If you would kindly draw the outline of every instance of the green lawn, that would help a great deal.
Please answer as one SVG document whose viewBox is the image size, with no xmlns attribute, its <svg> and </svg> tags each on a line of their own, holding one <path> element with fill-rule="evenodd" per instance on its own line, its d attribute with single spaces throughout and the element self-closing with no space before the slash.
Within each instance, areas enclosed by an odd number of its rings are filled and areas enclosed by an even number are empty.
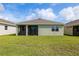
<svg viewBox="0 0 79 59">
<path fill-rule="evenodd" d="M 77 55 L 79 55 L 79 37 L 71 36 L 0 36 L 0 55 L 3 56 L 51 56 L 58 55 L 56 56 L 63 55 L 61 56 L 66 55 L 74 55 L 72 56 Z"/>
</svg>

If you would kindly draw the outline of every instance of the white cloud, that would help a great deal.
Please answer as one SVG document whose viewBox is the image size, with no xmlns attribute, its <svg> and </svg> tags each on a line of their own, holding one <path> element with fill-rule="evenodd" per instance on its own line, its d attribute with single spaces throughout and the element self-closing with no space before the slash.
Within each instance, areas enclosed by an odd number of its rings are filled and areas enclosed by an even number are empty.
<svg viewBox="0 0 79 59">
<path fill-rule="evenodd" d="M 5 9 L 4 5 L 0 3 L 0 11 L 4 11 Z"/>
<path fill-rule="evenodd" d="M 63 9 L 59 12 L 60 13 L 58 14 L 64 18 L 66 19 L 64 20 L 72 21 L 78 19 L 79 19 L 79 6 L 75 6 L 73 7 L 68 7 Z"/>
<path fill-rule="evenodd" d="M 79 6 L 75 6 L 74 8 L 73 6 L 73 11 L 75 15 L 76 18 L 79 19 Z"/>
<path fill-rule="evenodd" d="M 41 18 L 46 19 L 53 20 L 57 17 L 56 16 L 51 8 L 45 9 L 41 9 L 37 8 L 39 9 L 35 9 L 33 13 L 32 12 L 30 16 L 29 14 L 26 18 L 27 19 L 31 18 L 32 19 L 37 18 Z"/>
<path fill-rule="evenodd" d="M 26 20 L 31 20 L 36 18 L 36 15 L 37 14 L 33 13 L 31 14 L 27 16 L 26 15 Z"/>
<path fill-rule="evenodd" d="M 50 19 L 52 19 L 56 18 L 55 14 L 54 14 L 52 9 L 50 8 L 46 9 L 41 9 L 40 11 L 40 9 L 35 12 L 37 13 L 39 17 Z"/>
</svg>

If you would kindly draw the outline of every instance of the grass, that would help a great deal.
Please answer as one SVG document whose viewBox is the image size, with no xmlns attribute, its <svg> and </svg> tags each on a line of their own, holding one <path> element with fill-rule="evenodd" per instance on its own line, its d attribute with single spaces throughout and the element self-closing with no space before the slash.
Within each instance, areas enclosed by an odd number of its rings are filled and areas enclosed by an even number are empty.
<svg viewBox="0 0 79 59">
<path fill-rule="evenodd" d="M 74 36 L 12 36 L 6 35 L 8 36 L 0 36 L 0 56 L 79 56 L 79 37 L 77 36 L 78 37 Z"/>
</svg>

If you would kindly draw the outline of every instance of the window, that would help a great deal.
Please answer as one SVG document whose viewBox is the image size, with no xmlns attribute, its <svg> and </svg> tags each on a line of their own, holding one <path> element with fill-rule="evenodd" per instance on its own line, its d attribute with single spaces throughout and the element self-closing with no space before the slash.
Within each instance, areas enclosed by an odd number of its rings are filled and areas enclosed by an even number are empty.
<svg viewBox="0 0 79 59">
<path fill-rule="evenodd" d="M 5 26 L 5 30 L 8 30 L 8 26 Z"/>
<path fill-rule="evenodd" d="M 57 26 L 52 26 L 52 31 L 59 31 L 59 27 Z"/>
</svg>

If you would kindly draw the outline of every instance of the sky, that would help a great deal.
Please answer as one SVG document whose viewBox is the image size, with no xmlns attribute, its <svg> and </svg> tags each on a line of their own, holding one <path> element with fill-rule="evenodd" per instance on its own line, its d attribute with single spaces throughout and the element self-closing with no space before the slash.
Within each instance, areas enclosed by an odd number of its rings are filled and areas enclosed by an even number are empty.
<svg viewBox="0 0 79 59">
<path fill-rule="evenodd" d="M 0 3 L 0 18 L 3 19 L 15 22 L 18 22 L 31 20 L 39 18 L 50 20 L 60 22 L 66 23 L 72 21 L 79 19 L 79 3 Z"/>
</svg>

